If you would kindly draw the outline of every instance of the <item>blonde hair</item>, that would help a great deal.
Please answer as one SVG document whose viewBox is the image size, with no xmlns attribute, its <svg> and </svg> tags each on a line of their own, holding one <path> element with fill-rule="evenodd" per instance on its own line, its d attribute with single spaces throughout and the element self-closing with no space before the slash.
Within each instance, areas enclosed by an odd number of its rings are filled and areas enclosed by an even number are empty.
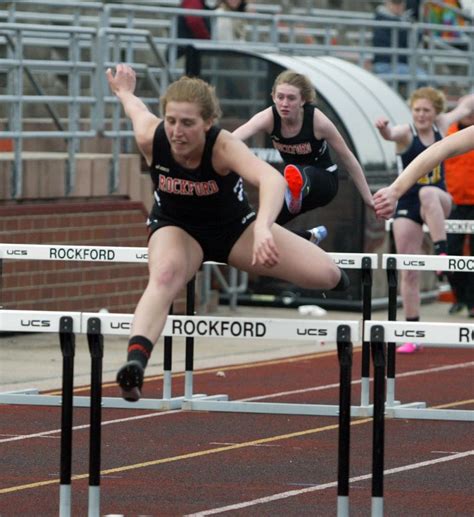
<svg viewBox="0 0 474 517">
<path fill-rule="evenodd" d="M 441 90 L 436 89 L 432 87 L 423 87 L 419 88 L 412 93 L 409 99 L 409 105 L 411 109 L 416 101 L 420 99 L 425 99 L 431 102 L 434 108 L 437 115 L 445 111 L 446 107 L 446 98 L 444 94 Z"/>
<path fill-rule="evenodd" d="M 177 102 L 187 102 L 194 103 L 199 106 L 201 118 L 206 121 L 216 121 L 221 115 L 221 111 L 218 99 L 215 92 L 215 88 L 203 80 L 199 78 L 184 76 L 170 84 L 165 93 L 160 100 L 160 110 L 163 117 L 166 113 L 166 109 L 167 103 L 172 101 Z"/>
<path fill-rule="evenodd" d="M 305 75 L 301 74 L 291 71 L 287 70 L 279 74 L 276 78 L 273 85 L 272 90 L 272 96 L 275 95 L 277 86 L 284 84 L 288 84 L 295 87 L 299 89 L 302 99 L 307 103 L 315 103 L 316 99 L 316 95 L 315 90 L 309 79 Z"/>
</svg>

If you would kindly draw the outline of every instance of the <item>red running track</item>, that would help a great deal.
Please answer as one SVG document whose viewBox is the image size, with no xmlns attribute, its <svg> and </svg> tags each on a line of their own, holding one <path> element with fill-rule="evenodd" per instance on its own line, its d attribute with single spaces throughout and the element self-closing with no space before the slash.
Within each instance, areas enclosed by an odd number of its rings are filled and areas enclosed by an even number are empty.
<svg viewBox="0 0 474 517">
<path fill-rule="evenodd" d="M 152 516 L 210 515 L 219 514 L 254 516 L 336 516 L 337 494 L 337 417 L 174 411 L 163 412 L 103 409 L 101 501 L 101 515 Z M 384 507 L 386 516 L 474 516 L 474 436 L 472 422 L 455 422 L 387 419 L 385 426 L 385 456 Z M 29 406 L 1 406 L 0 452 L 2 460 L 0 492 L 0 516 L 58 516 L 59 484 L 60 408 Z M 231 400 L 259 397 L 261 401 L 338 404 L 338 367 L 336 353 L 317 354 L 194 372 L 194 392 L 208 394 L 227 393 Z M 431 407 L 474 409 L 474 352 L 464 350 L 426 349 L 420 354 L 397 357 L 396 398 L 402 402 L 425 401 Z M 351 428 L 350 515 L 370 516 L 371 501 L 372 419 L 353 418 Z M 74 516 L 87 516 L 89 415 L 88 409 L 77 408 L 74 412 L 74 437 L 72 499 Z M 354 352 L 352 403 L 360 403 L 360 349 Z M 157 377 L 146 380 L 144 396 L 161 398 L 162 380 Z M 173 395 L 183 394 L 183 374 L 174 376 Z M 104 396 L 118 395 L 115 385 L 104 385 Z"/>
</svg>

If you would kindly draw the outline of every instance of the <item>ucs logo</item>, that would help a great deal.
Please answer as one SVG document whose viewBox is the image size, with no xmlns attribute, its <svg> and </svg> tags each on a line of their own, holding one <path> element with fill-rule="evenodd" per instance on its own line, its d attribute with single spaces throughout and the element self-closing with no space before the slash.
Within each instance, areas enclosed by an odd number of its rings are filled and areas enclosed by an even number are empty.
<svg viewBox="0 0 474 517">
<path fill-rule="evenodd" d="M 403 265 L 406 266 L 410 266 L 421 267 L 425 266 L 425 261 L 421 260 L 405 259 L 403 261 Z"/>
<path fill-rule="evenodd" d="M 110 322 L 110 328 L 114 330 L 119 330 L 121 329 L 126 330 L 130 330 L 131 326 L 131 323 L 129 322 L 119 322 L 121 321 L 113 322 L 114 321 Z"/>
<path fill-rule="evenodd" d="M 298 328 L 296 329 L 297 335 L 306 336 L 304 335 L 311 336 L 326 336 L 329 334 L 328 333 L 327 329 L 310 328 L 306 328 L 300 329 L 302 328 Z"/>
<path fill-rule="evenodd" d="M 44 328 L 51 327 L 51 321 L 49 320 L 24 320 L 22 319 L 20 323 L 22 327 L 27 328 Z"/>
<path fill-rule="evenodd" d="M 425 337 L 426 333 L 424 330 L 395 330 L 393 334 L 397 337 L 418 338 L 422 338 Z"/>
<path fill-rule="evenodd" d="M 28 255 L 28 251 L 27 250 L 17 249 L 7 249 L 6 252 L 7 255 L 14 256 L 26 256 Z"/>
<path fill-rule="evenodd" d="M 355 265 L 355 260 L 353 259 L 342 258 L 340 259 L 336 259 L 335 262 L 338 265 Z"/>
</svg>

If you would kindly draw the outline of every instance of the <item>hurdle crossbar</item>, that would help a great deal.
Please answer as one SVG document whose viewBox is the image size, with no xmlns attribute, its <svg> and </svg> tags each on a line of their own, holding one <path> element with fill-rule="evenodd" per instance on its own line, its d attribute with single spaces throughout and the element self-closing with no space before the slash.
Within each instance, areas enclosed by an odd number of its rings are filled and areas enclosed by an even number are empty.
<svg viewBox="0 0 474 517">
<path fill-rule="evenodd" d="M 449 219 L 445 221 L 445 229 L 446 233 L 451 234 L 474 234 L 474 220 L 465 220 Z M 393 224 L 393 219 L 388 219 L 385 223 L 385 230 L 390 231 Z M 424 223 L 422 227 L 425 233 L 429 233 L 429 227 Z"/>
<path fill-rule="evenodd" d="M 382 259 L 382 267 L 387 270 L 389 266 L 389 261 L 393 261 L 396 269 L 401 270 L 441 271 L 450 272 L 474 272 L 474 257 L 449 255 L 421 255 L 399 254 L 383 254 Z"/>
</svg>

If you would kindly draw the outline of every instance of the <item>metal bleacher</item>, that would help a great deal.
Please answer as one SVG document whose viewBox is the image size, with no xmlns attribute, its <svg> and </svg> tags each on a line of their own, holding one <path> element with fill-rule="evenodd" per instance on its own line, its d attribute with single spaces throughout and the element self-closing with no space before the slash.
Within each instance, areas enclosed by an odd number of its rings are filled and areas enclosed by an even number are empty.
<svg viewBox="0 0 474 517">
<path fill-rule="evenodd" d="M 125 61 L 133 65 L 139 77 L 140 95 L 153 109 L 157 109 L 159 95 L 170 81 L 182 74 L 184 65 L 177 57 L 177 45 L 186 43 L 226 50 L 308 56 L 335 56 L 369 69 L 374 50 L 371 44 L 371 33 L 376 21 L 367 13 L 352 13 L 311 8 L 304 14 L 283 13 L 281 8 L 272 4 L 257 4 L 252 13 L 232 13 L 228 16 L 245 19 L 246 41 L 177 40 L 178 15 L 198 13 L 178 8 L 176 0 L 105 3 L 101 2 L 44 0 L 40 3 L 30 0 L 0 1 L 0 138 L 13 140 L 11 192 L 2 192 L 2 199 L 22 197 L 22 152 L 30 140 L 55 139 L 63 145 L 68 153 L 67 194 L 74 182 L 75 156 L 85 140 L 99 137 L 109 141 L 113 154 L 111 192 L 118 187 L 118 155 L 132 149 L 132 133 L 106 83 L 103 71 L 118 62 Z M 394 25 L 412 32 L 411 42 L 422 42 L 406 50 L 386 49 L 396 55 L 407 54 L 413 70 L 421 66 L 428 74 L 423 80 L 447 90 L 454 89 L 460 95 L 474 89 L 474 29 L 471 24 L 456 29 L 465 44 L 464 50 L 440 43 L 433 35 L 443 27 L 424 23 Z M 409 79 L 390 72 L 382 78 L 396 90 L 402 82 L 407 83 L 409 91 L 417 87 L 419 80 L 415 73 Z M 199 11 L 199 15 L 209 16 L 214 31 L 217 18 L 223 14 L 215 11 Z M 35 119 L 46 118 L 51 122 L 47 128 L 35 126 Z M 243 99 L 223 99 L 223 106 L 239 105 Z"/>
</svg>

